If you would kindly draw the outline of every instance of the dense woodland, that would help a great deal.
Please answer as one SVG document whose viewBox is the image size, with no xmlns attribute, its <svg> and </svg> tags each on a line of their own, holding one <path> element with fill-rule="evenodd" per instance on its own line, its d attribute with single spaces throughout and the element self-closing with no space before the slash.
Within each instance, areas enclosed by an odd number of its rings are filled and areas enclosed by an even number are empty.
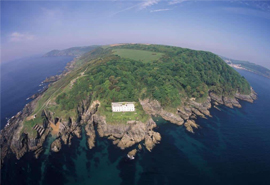
<svg viewBox="0 0 270 185">
<path fill-rule="evenodd" d="M 103 100 L 109 106 L 112 101 L 138 101 L 139 97 L 143 99 L 147 97 L 157 99 L 164 107 L 168 106 L 173 107 L 180 105 L 185 97 L 189 98 L 193 97 L 198 100 L 206 98 L 209 91 L 213 91 L 218 94 L 229 96 L 234 94 L 238 91 L 244 94 L 249 94 L 250 88 L 248 82 L 233 69 L 226 64 L 220 57 L 209 52 L 197 51 L 176 47 L 156 45 L 142 45 L 136 44 L 132 45 L 125 45 L 113 47 L 99 48 L 89 53 L 82 57 L 83 62 L 88 62 L 84 77 L 78 78 L 71 90 L 62 93 L 56 98 L 56 102 L 60 105 L 62 109 L 69 110 L 75 108 L 85 97 L 89 96 L 93 99 Z M 111 50 L 115 48 L 119 49 L 123 48 L 127 49 L 144 50 L 163 53 L 162 57 L 154 61 L 148 62 L 126 58 L 116 55 Z"/>
</svg>

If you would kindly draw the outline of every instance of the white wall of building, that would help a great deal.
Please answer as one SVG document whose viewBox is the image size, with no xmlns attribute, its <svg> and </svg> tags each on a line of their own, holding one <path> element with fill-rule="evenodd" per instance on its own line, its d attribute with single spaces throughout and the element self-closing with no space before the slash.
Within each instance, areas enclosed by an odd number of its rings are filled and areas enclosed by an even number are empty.
<svg viewBox="0 0 270 185">
<path fill-rule="evenodd" d="M 119 102 L 121 103 L 112 103 L 112 112 L 130 112 L 135 111 L 135 107 L 134 103 L 123 103 Z"/>
</svg>

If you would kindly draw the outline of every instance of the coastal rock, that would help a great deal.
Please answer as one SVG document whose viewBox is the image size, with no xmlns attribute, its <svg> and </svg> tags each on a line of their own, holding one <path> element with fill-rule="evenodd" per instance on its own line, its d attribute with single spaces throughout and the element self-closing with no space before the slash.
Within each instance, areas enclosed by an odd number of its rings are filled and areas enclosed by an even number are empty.
<svg viewBox="0 0 270 185">
<path fill-rule="evenodd" d="M 95 145 L 95 140 L 96 136 L 94 126 L 92 121 L 89 121 L 87 125 L 85 127 L 86 134 L 88 137 L 87 141 L 89 149 L 92 149 Z"/>
<path fill-rule="evenodd" d="M 189 117 L 192 115 L 192 111 L 190 107 L 184 106 L 185 107 L 181 107 L 177 109 L 178 113 L 180 116 L 182 118 L 186 120 L 190 118 Z"/>
<path fill-rule="evenodd" d="M 142 147 L 140 143 L 138 146 L 139 151 L 140 150 L 142 150 Z"/>
<path fill-rule="evenodd" d="M 137 151 L 138 150 L 134 149 L 132 150 L 127 154 L 128 158 L 133 159 L 134 159 L 137 152 Z"/>
<path fill-rule="evenodd" d="M 205 117 L 204 115 L 211 117 L 209 116 L 211 116 L 210 113 L 208 109 L 212 108 L 211 107 L 211 98 L 208 96 L 206 100 L 207 101 L 205 101 L 201 103 L 193 101 L 190 101 L 190 105 L 193 107 L 192 110 L 194 113 L 198 115 L 198 116 Z M 193 109 L 197 109 L 197 111 L 195 110 Z M 201 115 L 202 113 L 203 115 L 203 116 Z"/>
<path fill-rule="evenodd" d="M 81 138 L 81 128 L 82 127 L 78 126 L 73 130 L 73 134 L 76 135 L 77 138 Z"/>
<path fill-rule="evenodd" d="M 113 141 L 113 144 L 116 145 L 120 142 L 120 139 L 117 139 Z"/>
<path fill-rule="evenodd" d="M 139 100 L 145 112 L 148 114 L 156 116 L 158 115 L 162 117 L 164 119 L 178 125 L 182 125 L 184 122 L 184 121 L 179 115 L 168 112 L 162 109 L 161 105 L 160 104 L 157 100 L 152 100 L 150 101 L 149 99 L 145 99 L 143 100 Z"/>
<path fill-rule="evenodd" d="M 159 115 L 164 119 L 168 121 L 169 121 L 174 124 L 181 125 L 185 122 L 184 121 L 179 115 L 175 114 L 162 110 Z"/>
<path fill-rule="evenodd" d="M 198 116 L 203 117 L 201 118 L 205 118 L 204 114 L 201 113 L 198 109 L 194 108 L 192 108 L 192 112 Z"/>
<path fill-rule="evenodd" d="M 253 101 L 257 99 L 257 95 L 253 89 L 251 87 L 251 93 L 248 95 L 244 95 L 237 92 L 235 95 L 236 98 L 242 100 L 252 103 L 253 103 Z"/>
<path fill-rule="evenodd" d="M 223 104 L 223 101 L 222 96 L 218 95 L 214 94 L 216 93 L 210 92 L 209 95 L 211 99 L 219 104 Z"/>
<path fill-rule="evenodd" d="M 161 136 L 158 132 L 150 131 L 146 134 L 145 139 L 145 146 L 147 150 L 151 152 L 151 151 L 154 147 L 155 145 L 159 143 L 161 139 Z"/>
<path fill-rule="evenodd" d="M 69 136 L 68 143 L 69 147 L 71 145 L 71 141 L 73 137 L 73 135 L 71 133 Z"/>
<path fill-rule="evenodd" d="M 106 121 L 105 117 L 94 113 L 93 118 L 93 123 L 97 125 L 97 131 L 101 138 L 102 137 L 108 137 L 108 139 L 113 140 L 113 144 L 118 146 L 119 148 L 124 149 L 131 147 L 131 146 L 144 140 L 145 142 L 146 147 L 150 152 L 154 146 L 161 140 L 161 137 L 159 133 L 153 131 L 152 129 L 156 127 L 156 123 L 151 118 L 145 123 L 143 123 L 139 121 L 131 121 L 130 120 L 128 124 L 107 124 Z M 93 124 L 90 124 L 86 126 L 86 130 L 89 134 L 89 137 L 93 136 L 94 132 L 94 129 Z M 89 141 L 91 145 L 89 147 L 93 146 L 92 141 Z"/>
<path fill-rule="evenodd" d="M 141 142 L 144 138 L 145 137 L 146 125 L 144 123 L 140 122 L 135 122 L 137 123 L 131 126 L 131 127 L 124 135 L 121 139 L 117 146 L 121 148 L 122 149 L 128 148 L 136 143 Z"/>
<path fill-rule="evenodd" d="M 193 127 L 194 128 L 198 129 L 199 127 L 200 126 L 196 124 L 194 120 L 187 120 L 184 125 L 186 128 L 186 130 L 192 133 L 194 133 Z"/>
<path fill-rule="evenodd" d="M 61 138 L 64 144 L 67 145 L 68 143 L 70 134 L 68 133 L 63 133 L 61 136 Z"/>
<path fill-rule="evenodd" d="M 104 116 L 101 116 L 96 114 L 94 115 L 93 116 L 93 120 L 97 125 L 97 131 L 100 137 L 107 137 L 112 135 L 113 136 L 117 138 L 121 138 L 123 137 L 125 133 L 130 127 L 129 125 L 119 124 L 107 124 Z"/>
<path fill-rule="evenodd" d="M 52 142 L 51 146 L 51 150 L 54 152 L 59 152 L 61 149 L 61 140 L 60 139 L 56 139 L 56 140 Z"/>
<path fill-rule="evenodd" d="M 35 158 L 37 159 L 42 152 L 43 151 L 43 147 L 39 147 L 39 149 L 38 147 L 34 153 Z"/>
<path fill-rule="evenodd" d="M 241 106 L 237 100 L 233 97 L 223 97 L 223 101 L 225 106 L 232 108 L 235 107 L 241 108 Z"/>
</svg>

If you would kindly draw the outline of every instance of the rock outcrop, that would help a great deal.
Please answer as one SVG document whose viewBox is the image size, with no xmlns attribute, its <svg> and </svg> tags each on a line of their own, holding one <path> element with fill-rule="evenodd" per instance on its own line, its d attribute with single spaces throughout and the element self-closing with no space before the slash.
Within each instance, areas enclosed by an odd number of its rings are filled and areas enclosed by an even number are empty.
<svg viewBox="0 0 270 185">
<path fill-rule="evenodd" d="M 57 140 L 56 138 L 56 140 L 52 142 L 51 146 L 51 150 L 54 152 L 59 152 L 61 148 L 61 141 L 59 137 Z"/>
<path fill-rule="evenodd" d="M 137 152 L 137 151 L 138 150 L 134 149 L 132 150 L 127 154 L 128 158 L 129 158 L 133 160 L 134 159 Z"/>
<path fill-rule="evenodd" d="M 91 103 L 90 97 L 83 101 L 77 109 L 79 118 L 75 120 L 72 117 L 67 120 L 62 120 L 54 117 L 53 113 L 44 110 L 42 114 L 45 118 L 42 127 L 45 130 L 41 136 L 38 132 L 35 137 L 23 132 L 23 123 L 24 119 L 31 115 L 37 102 L 43 94 L 41 94 L 34 100 L 25 106 L 22 112 L 18 113 L 10 119 L 6 127 L 0 131 L 1 159 L 1 165 L 9 153 L 14 153 L 19 160 L 27 151 L 33 151 L 36 158 L 43 151 L 42 146 L 47 136 L 51 130 L 48 123 L 55 123 L 56 118 L 59 123 L 59 131 L 57 135 L 57 139 L 51 144 L 51 151 L 58 152 L 61 148 L 62 143 L 71 145 L 72 139 L 75 136 L 79 138 L 81 137 L 82 127 L 85 123 L 85 129 L 87 137 L 88 146 L 91 150 L 95 146 L 96 132 L 101 137 L 106 137 L 111 140 L 112 140 L 113 144 L 122 149 L 125 149 L 137 144 L 139 149 L 141 149 L 141 143 L 144 142 L 145 148 L 149 151 L 151 151 L 155 145 L 161 141 L 161 135 L 153 130 L 157 125 L 150 117 L 145 123 L 138 121 L 129 121 L 125 124 L 108 124 L 105 117 L 96 112 L 100 104 L 98 100 Z M 242 107 L 237 100 L 244 100 L 252 103 L 257 97 L 257 95 L 252 88 L 250 95 L 243 95 L 237 92 L 234 97 L 221 96 L 211 92 L 205 101 L 201 103 L 197 102 L 194 100 L 187 100 L 184 105 L 177 108 L 174 113 L 164 110 L 158 101 L 149 99 L 139 100 L 142 107 L 145 112 L 150 115 L 159 116 L 168 121 L 177 125 L 184 125 L 189 132 L 194 133 L 194 129 L 200 127 L 195 123 L 194 119 L 198 116 L 205 118 L 211 116 L 209 111 L 212 102 L 216 105 L 223 104 L 228 107 Z M 137 151 L 133 150 L 129 154 L 134 157 Z"/>
<path fill-rule="evenodd" d="M 164 119 L 178 125 L 182 125 L 184 122 L 184 121 L 177 113 L 175 114 L 168 112 L 164 110 L 163 109 L 160 104 L 157 100 L 143 99 L 145 100 L 139 100 L 144 110 L 147 114 L 156 116 L 160 116 Z"/>
<path fill-rule="evenodd" d="M 6 124 L 5 128 L 0 131 L 0 135 L 1 157 L 1 166 L 8 154 L 13 153 L 15 154 L 17 159 L 20 159 L 25 153 L 32 150 L 37 158 L 38 156 L 42 150 L 42 146 L 47 136 L 50 131 L 50 128 L 48 127 L 48 123 L 46 120 L 43 124 L 44 129 L 45 129 L 42 135 L 41 136 L 37 133 L 35 136 L 31 136 L 23 131 L 23 122 L 25 118 L 32 114 L 34 108 L 36 104 L 40 97 L 39 97 L 34 100 L 28 104 L 25 105 L 24 109 L 20 112 L 19 112 L 9 120 L 7 126 Z"/>
<path fill-rule="evenodd" d="M 184 125 L 186 127 L 187 131 L 192 132 L 190 133 L 194 133 L 193 127 L 194 128 L 198 129 L 199 127 L 199 125 L 194 122 L 196 121 L 192 120 L 187 120 Z"/>
</svg>

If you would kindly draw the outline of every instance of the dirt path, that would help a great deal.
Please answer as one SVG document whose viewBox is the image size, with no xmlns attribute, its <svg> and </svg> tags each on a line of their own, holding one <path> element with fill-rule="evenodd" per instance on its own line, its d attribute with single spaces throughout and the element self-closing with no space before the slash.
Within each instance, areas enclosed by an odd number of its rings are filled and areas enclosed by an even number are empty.
<svg viewBox="0 0 270 185">
<path fill-rule="evenodd" d="M 60 132 L 59 131 L 60 122 L 59 121 L 55 124 L 51 122 L 50 121 L 50 126 L 52 129 L 51 133 L 52 135 L 56 135 Z"/>
<path fill-rule="evenodd" d="M 84 76 L 87 76 L 83 74 L 85 73 L 85 71 L 89 68 L 85 69 L 86 70 L 82 72 L 79 74 L 81 75 L 76 78 L 72 80 L 71 79 L 70 86 L 70 90 L 72 88 L 74 84 L 77 80 L 78 79 Z"/>
</svg>

